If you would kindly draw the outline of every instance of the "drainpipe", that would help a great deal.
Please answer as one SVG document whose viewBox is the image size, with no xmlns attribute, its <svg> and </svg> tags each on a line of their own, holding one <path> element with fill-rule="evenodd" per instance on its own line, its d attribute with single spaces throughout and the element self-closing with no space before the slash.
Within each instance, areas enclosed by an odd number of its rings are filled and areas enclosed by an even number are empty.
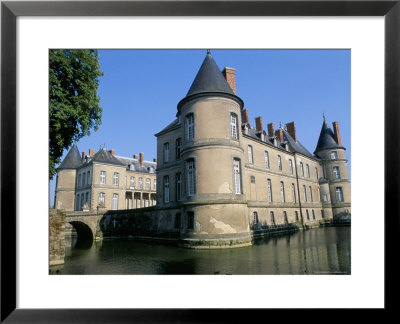
<svg viewBox="0 0 400 324">
<path fill-rule="evenodd" d="M 304 228 L 304 222 L 302 210 L 301 199 L 299 183 L 299 179 L 298 174 L 297 164 L 296 153 L 294 153 L 295 167 L 296 177 L 296 181 L 298 190 L 297 191 L 298 195 L 298 199 L 300 211 L 300 216 L 302 228 Z"/>
</svg>

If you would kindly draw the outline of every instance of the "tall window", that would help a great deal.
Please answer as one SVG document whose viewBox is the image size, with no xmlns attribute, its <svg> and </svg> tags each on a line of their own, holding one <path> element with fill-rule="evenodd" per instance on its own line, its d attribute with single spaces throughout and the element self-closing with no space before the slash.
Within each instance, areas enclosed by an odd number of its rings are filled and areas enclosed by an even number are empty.
<svg viewBox="0 0 400 324">
<path fill-rule="evenodd" d="M 267 196 L 268 202 L 272 202 L 273 201 L 272 190 L 272 186 L 271 179 L 267 179 Z"/>
<path fill-rule="evenodd" d="M 153 190 L 156 190 L 157 186 L 157 182 L 155 178 L 153 181 Z"/>
<path fill-rule="evenodd" d="M 258 214 L 255 210 L 253 213 L 253 225 L 258 225 L 259 221 L 258 216 Z"/>
<path fill-rule="evenodd" d="M 169 203 L 170 199 L 170 191 L 169 176 L 165 176 L 163 177 L 164 191 L 164 201 L 165 203 Z"/>
<path fill-rule="evenodd" d="M 317 166 L 315 169 L 316 173 L 317 180 L 319 180 L 319 174 Z"/>
<path fill-rule="evenodd" d="M 80 196 L 81 195 L 77 194 L 76 199 L 76 210 L 79 210 L 80 208 Z"/>
<path fill-rule="evenodd" d="M 333 169 L 333 174 L 336 179 L 340 179 L 341 178 L 340 171 L 339 167 L 338 166 L 334 166 Z"/>
<path fill-rule="evenodd" d="M 115 185 L 119 185 L 119 173 L 115 172 L 114 171 L 113 178 L 113 184 Z"/>
<path fill-rule="evenodd" d="M 130 187 L 131 189 L 135 189 L 136 184 L 136 180 L 135 177 L 131 176 L 130 179 Z"/>
<path fill-rule="evenodd" d="M 106 184 L 106 171 L 100 171 L 100 184 Z"/>
<path fill-rule="evenodd" d="M 177 173 L 176 176 L 176 201 L 181 201 L 182 193 L 182 186 L 181 173 Z"/>
<path fill-rule="evenodd" d="M 308 208 L 306 211 L 306 214 L 307 220 L 311 220 L 310 219 Z"/>
<path fill-rule="evenodd" d="M 284 220 L 286 226 L 287 225 L 289 224 L 288 220 L 287 213 L 286 211 L 283 212 L 284 216 Z"/>
<path fill-rule="evenodd" d="M 175 150 L 176 156 L 176 160 L 180 159 L 181 155 L 181 138 L 177 138 L 176 141 L 176 152 Z"/>
<path fill-rule="evenodd" d="M 282 171 L 282 160 L 280 155 L 278 155 L 278 170 L 281 171 Z"/>
<path fill-rule="evenodd" d="M 316 219 L 314 210 L 312 210 L 312 215 L 314 221 Z"/>
<path fill-rule="evenodd" d="M 81 174 L 79 174 L 78 179 L 78 187 L 81 187 Z"/>
<path fill-rule="evenodd" d="M 174 225 L 175 229 L 180 229 L 181 225 L 181 214 L 179 213 L 178 212 L 175 216 L 175 220 Z"/>
<path fill-rule="evenodd" d="M 321 217 L 324 218 L 325 218 L 324 211 L 325 210 L 321 210 Z"/>
<path fill-rule="evenodd" d="M 269 155 L 268 151 L 264 151 L 264 155 L 265 167 L 268 168 L 270 167 L 269 159 Z"/>
<path fill-rule="evenodd" d="M 302 162 L 300 162 L 301 173 L 304 178 L 304 166 Z"/>
<path fill-rule="evenodd" d="M 85 195 L 85 203 L 88 203 L 89 201 L 89 195 L 88 191 Z"/>
<path fill-rule="evenodd" d="M 90 170 L 89 172 L 88 170 L 87 175 L 87 184 L 91 184 Z"/>
<path fill-rule="evenodd" d="M 272 210 L 270 213 L 271 224 L 275 226 L 276 225 L 275 220 L 274 213 Z"/>
<path fill-rule="evenodd" d="M 193 230 L 194 228 L 194 212 L 187 212 L 187 229 Z"/>
<path fill-rule="evenodd" d="M 186 140 L 190 140 L 194 139 L 194 115 L 192 114 L 190 114 L 186 116 L 185 125 Z"/>
<path fill-rule="evenodd" d="M 146 180 L 146 189 L 149 190 L 151 189 L 151 180 L 152 179 L 148 178 Z"/>
<path fill-rule="evenodd" d="M 294 171 L 293 170 L 293 163 L 291 159 L 289 159 L 289 166 L 290 172 L 292 175 Z"/>
<path fill-rule="evenodd" d="M 140 177 L 138 179 L 138 185 L 139 189 L 143 189 L 143 179 L 144 178 Z"/>
<path fill-rule="evenodd" d="M 237 115 L 233 114 L 231 114 L 230 116 L 230 120 L 231 138 L 234 139 L 238 139 L 238 135 L 237 128 L 238 130 L 237 123 Z"/>
<path fill-rule="evenodd" d="M 306 187 L 307 186 L 303 185 L 303 189 L 304 201 L 307 202 L 307 196 Z"/>
<path fill-rule="evenodd" d="M 81 204 L 80 209 L 81 211 L 84 204 L 84 195 L 82 192 L 81 197 Z"/>
<path fill-rule="evenodd" d="M 330 153 L 331 159 L 338 159 L 337 151 L 331 151 L 331 155 Z"/>
<path fill-rule="evenodd" d="M 85 186 L 86 184 L 86 173 L 84 172 L 82 176 L 82 186 Z"/>
<path fill-rule="evenodd" d="M 312 188 L 313 187 L 309 186 L 310 197 L 310 201 L 313 202 L 313 199 Z"/>
<path fill-rule="evenodd" d="M 240 160 L 236 159 L 234 159 L 233 162 L 233 168 L 234 184 L 235 194 L 241 194 L 241 177 L 240 164 Z"/>
<path fill-rule="evenodd" d="M 167 142 L 168 143 L 164 143 L 163 148 L 163 153 L 164 163 L 168 162 L 169 160 L 169 143 Z"/>
<path fill-rule="evenodd" d="M 117 210 L 118 208 L 118 194 L 114 193 L 113 196 L 112 204 L 112 208 L 113 210 Z"/>
<path fill-rule="evenodd" d="M 281 201 L 284 202 L 285 202 L 285 195 L 284 184 L 281 180 L 280 185 Z"/>
<path fill-rule="evenodd" d="M 188 160 L 186 163 L 186 168 L 187 188 L 187 192 L 188 196 L 191 196 L 195 194 L 195 165 L 194 160 Z"/>
<path fill-rule="evenodd" d="M 306 165 L 307 177 L 310 177 L 310 171 L 309 166 L 307 163 Z"/>
<path fill-rule="evenodd" d="M 296 221 L 299 221 L 299 218 L 298 213 L 299 212 L 295 211 L 295 217 Z"/>
<path fill-rule="evenodd" d="M 292 183 L 291 185 L 292 195 L 292 202 L 295 203 L 296 203 L 296 195 L 295 184 Z"/>
<path fill-rule="evenodd" d="M 250 145 L 248 145 L 248 162 L 251 164 L 253 164 L 253 147 Z"/>
<path fill-rule="evenodd" d="M 336 200 L 340 202 L 343 202 L 344 200 L 343 194 L 342 187 L 336 187 Z"/>
<path fill-rule="evenodd" d="M 105 204 L 105 194 L 104 192 L 100 192 L 99 195 L 98 203 L 101 204 Z"/>
</svg>

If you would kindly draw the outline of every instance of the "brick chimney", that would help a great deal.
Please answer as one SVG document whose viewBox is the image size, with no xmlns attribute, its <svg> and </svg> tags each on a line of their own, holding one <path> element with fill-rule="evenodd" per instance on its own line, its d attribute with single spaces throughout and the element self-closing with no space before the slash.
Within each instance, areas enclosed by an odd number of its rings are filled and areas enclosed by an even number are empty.
<svg viewBox="0 0 400 324">
<path fill-rule="evenodd" d="M 236 90 L 235 73 L 235 69 L 230 67 L 225 67 L 222 72 L 229 85 L 233 91 L 236 96 Z"/>
<path fill-rule="evenodd" d="M 262 118 L 261 116 L 257 117 L 255 119 L 256 126 L 256 130 L 257 132 L 261 132 L 263 131 Z"/>
<path fill-rule="evenodd" d="M 286 125 L 287 131 L 291 137 L 296 141 L 294 142 L 297 142 L 297 138 L 295 122 L 294 121 L 290 123 L 287 123 Z"/>
<path fill-rule="evenodd" d="M 134 159 L 138 159 L 138 155 L 136 154 L 134 154 L 133 157 Z"/>
<path fill-rule="evenodd" d="M 113 155 L 115 155 L 115 151 L 116 150 L 112 149 L 108 151 Z"/>
<path fill-rule="evenodd" d="M 94 156 L 94 149 L 89 149 L 89 156 L 92 157 Z"/>
<path fill-rule="evenodd" d="M 242 124 L 248 124 L 249 122 L 248 114 L 248 110 L 247 109 L 243 109 L 241 112 Z"/>
<path fill-rule="evenodd" d="M 144 162 L 144 153 L 140 152 L 142 153 L 139 153 L 139 156 L 140 166 L 143 166 Z"/>
<path fill-rule="evenodd" d="M 157 162 L 157 158 L 153 158 L 153 162 Z"/>
<path fill-rule="evenodd" d="M 272 123 L 268 123 L 270 124 L 267 124 L 268 131 L 268 135 L 269 137 L 273 137 L 274 135 L 274 124 Z"/>
<path fill-rule="evenodd" d="M 85 163 L 86 153 L 87 152 L 82 152 L 82 163 Z"/>
<path fill-rule="evenodd" d="M 280 127 L 279 129 L 275 131 L 275 135 L 280 142 L 283 142 L 284 140 L 283 131 Z"/>
<path fill-rule="evenodd" d="M 342 144 L 340 134 L 339 127 L 339 123 L 337 122 L 333 122 L 334 136 L 334 138 L 337 143 L 337 144 L 341 146 Z"/>
</svg>

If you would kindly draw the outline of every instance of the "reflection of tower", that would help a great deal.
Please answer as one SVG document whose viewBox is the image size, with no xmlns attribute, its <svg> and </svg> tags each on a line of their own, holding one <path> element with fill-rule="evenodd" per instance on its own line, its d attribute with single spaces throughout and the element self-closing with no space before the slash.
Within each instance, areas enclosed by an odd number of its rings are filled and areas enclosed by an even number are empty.
<svg viewBox="0 0 400 324">
<path fill-rule="evenodd" d="M 332 207 L 333 219 L 349 219 L 351 214 L 350 182 L 348 177 L 347 162 L 345 155 L 345 149 L 342 145 L 338 122 L 333 122 L 333 132 L 327 123 L 324 116 L 324 119 L 318 143 L 314 153 L 317 156 L 322 160 L 324 174 L 325 180 L 320 180 L 321 188 L 321 201 L 326 203 L 330 200 Z M 326 182 L 326 180 L 329 186 L 329 196 L 328 193 L 328 189 L 326 186 Z M 327 197 L 323 195 L 328 195 Z"/>
<path fill-rule="evenodd" d="M 76 173 L 76 169 L 82 164 L 82 160 L 78 149 L 75 142 L 72 147 L 63 161 L 57 169 L 57 177 L 55 193 L 55 209 L 62 209 L 66 211 L 73 211 L 75 206 L 74 202 L 75 198 Z"/>
</svg>

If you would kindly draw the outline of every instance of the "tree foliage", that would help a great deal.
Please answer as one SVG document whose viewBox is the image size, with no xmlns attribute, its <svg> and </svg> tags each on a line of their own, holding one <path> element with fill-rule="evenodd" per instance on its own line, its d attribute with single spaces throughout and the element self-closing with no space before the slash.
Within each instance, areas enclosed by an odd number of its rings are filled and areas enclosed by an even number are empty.
<svg viewBox="0 0 400 324">
<path fill-rule="evenodd" d="M 97 93 L 99 82 L 99 77 L 104 74 L 100 71 L 100 66 L 98 58 L 98 51 L 94 50 L 65 50 L 58 49 L 49 51 L 49 178 L 52 179 L 56 172 L 55 168 L 61 161 L 64 149 L 70 148 L 74 141 L 78 140 L 84 136 L 90 135 L 92 129 L 96 131 L 102 122 L 102 109 L 99 104 L 100 99 Z"/>
</svg>

